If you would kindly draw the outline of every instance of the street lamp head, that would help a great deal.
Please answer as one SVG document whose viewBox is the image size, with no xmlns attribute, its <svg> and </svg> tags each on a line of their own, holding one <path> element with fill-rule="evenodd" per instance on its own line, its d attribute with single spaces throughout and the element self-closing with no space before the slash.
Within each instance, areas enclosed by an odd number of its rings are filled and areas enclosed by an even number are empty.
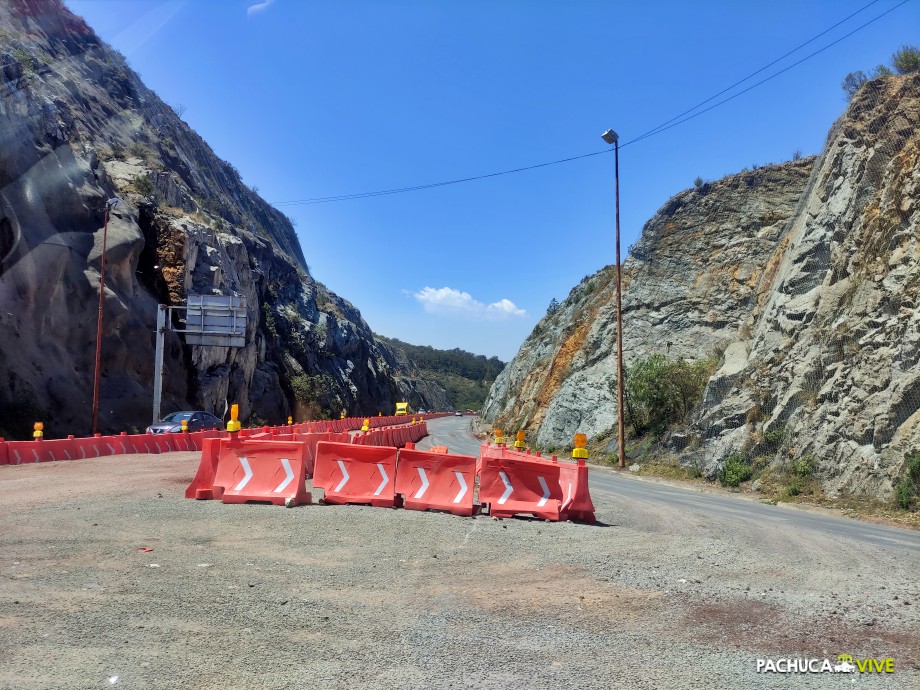
<svg viewBox="0 0 920 690">
<path fill-rule="evenodd" d="M 619 137 L 617 133 L 610 128 L 601 135 L 605 142 L 609 144 L 613 144 L 617 142 Z"/>
</svg>

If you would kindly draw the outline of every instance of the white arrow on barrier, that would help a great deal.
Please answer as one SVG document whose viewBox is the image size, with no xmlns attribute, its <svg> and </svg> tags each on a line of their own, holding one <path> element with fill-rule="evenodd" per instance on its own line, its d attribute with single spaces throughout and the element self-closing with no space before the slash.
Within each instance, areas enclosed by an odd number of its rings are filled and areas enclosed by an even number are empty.
<svg viewBox="0 0 920 690">
<path fill-rule="evenodd" d="M 292 470 L 289 459 L 285 458 L 281 458 L 280 460 L 286 473 L 286 477 L 273 492 L 280 492 L 286 488 L 293 480 L 295 476 Z"/>
<path fill-rule="evenodd" d="M 498 501 L 498 504 L 501 505 L 505 503 L 510 496 L 513 491 L 513 487 L 504 471 L 500 471 L 499 474 L 506 488 L 504 492 Z"/>
<path fill-rule="evenodd" d="M 115 448 L 110 444 L 104 444 L 108 447 L 111 456 L 115 454 Z"/>
<path fill-rule="evenodd" d="M 40 460 L 36 450 L 33 447 L 32 452 L 33 450 L 33 455 L 35 459 L 35 462 L 40 462 Z"/>
<path fill-rule="evenodd" d="M 342 460 L 337 460 L 337 465 L 338 464 L 343 477 L 337 486 L 332 491 L 339 492 L 342 488 L 346 484 L 350 477 Z"/>
<path fill-rule="evenodd" d="M 545 479 L 543 476 L 538 476 L 538 480 L 543 490 L 543 495 L 539 502 L 537 503 L 537 507 L 543 507 L 546 503 L 550 495 L 550 491 Z"/>
<path fill-rule="evenodd" d="M 377 463 L 377 467 L 379 470 L 383 478 L 383 480 L 377 489 L 374 493 L 375 497 L 376 496 L 380 495 L 382 491 L 389 481 L 388 475 L 386 474 L 385 469 L 382 463 Z M 427 488 L 427 482 L 426 485 Z"/>
<path fill-rule="evenodd" d="M 573 485 L 569 481 L 567 491 L 567 497 L 565 503 L 560 507 L 564 509 L 571 503 L 573 499 L 572 493 Z"/>
<path fill-rule="evenodd" d="M 426 474 L 423 468 L 419 467 L 418 466 L 417 470 L 420 477 L 422 481 L 422 485 L 415 494 L 413 498 L 417 499 L 422 497 L 429 486 L 429 482 L 427 478 Z"/>
<path fill-rule="evenodd" d="M 459 503 L 467 491 L 468 487 L 466 483 L 462 473 L 456 470 L 454 473 L 461 486 L 461 488 L 457 495 L 453 501 L 453 503 Z"/>
<path fill-rule="evenodd" d="M 252 470 L 246 457 L 240 456 L 239 459 L 240 463 L 244 470 L 245 475 L 241 481 L 234 487 L 234 491 L 238 491 L 242 489 L 248 482 L 252 478 L 253 474 Z"/>
</svg>

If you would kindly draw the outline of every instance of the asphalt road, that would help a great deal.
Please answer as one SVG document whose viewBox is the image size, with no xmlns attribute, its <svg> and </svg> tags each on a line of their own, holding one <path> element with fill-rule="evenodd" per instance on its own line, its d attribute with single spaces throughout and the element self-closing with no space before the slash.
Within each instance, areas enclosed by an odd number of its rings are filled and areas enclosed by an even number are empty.
<svg viewBox="0 0 920 690">
<path fill-rule="evenodd" d="M 802 508 L 792 504 L 769 505 L 741 495 L 715 493 L 662 483 L 601 467 L 591 467 L 589 483 L 592 493 L 603 492 L 636 504 L 636 509 L 643 510 L 643 504 L 655 504 L 672 509 L 677 508 L 689 518 L 706 518 L 754 523 L 760 528 L 769 526 L 779 530 L 806 530 L 826 537 L 852 548 L 868 544 L 920 554 L 920 533 L 913 530 L 872 524 L 855 519 L 840 517 Z M 479 456 L 480 441 L 472 435 L 471 417 L 446 417 L 428 421 L 429 436 L 417 446 L 423 449 L 435 445 L 446 445 L 452 453 Z"/>
</svg>

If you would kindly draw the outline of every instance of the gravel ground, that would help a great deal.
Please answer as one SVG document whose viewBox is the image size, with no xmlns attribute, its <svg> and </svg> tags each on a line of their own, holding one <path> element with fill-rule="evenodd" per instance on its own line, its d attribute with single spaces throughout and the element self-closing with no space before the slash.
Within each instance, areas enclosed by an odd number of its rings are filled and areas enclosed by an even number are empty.
<svg viewBox="0 0 920 690">
<path fill-rule="evenodd" d="M 594 494 L 600 526 L 518 519 L 500 520 L 357 506 L 306 506 L 293 509 L 187 500 L 181 495 L 197 468 L 197 453 L 153 455 L 0 468 L 0 688 L 491 688 L 920 688 L 919 590 L 917 552 L 868 546 L 856 550 L 800 530 L 734 529 L 732 522 Z M 833 658 L 844 651 L 858 657 L 894 657 L 894 674 L 757 674 L 757 658 Z"/>
</svg>

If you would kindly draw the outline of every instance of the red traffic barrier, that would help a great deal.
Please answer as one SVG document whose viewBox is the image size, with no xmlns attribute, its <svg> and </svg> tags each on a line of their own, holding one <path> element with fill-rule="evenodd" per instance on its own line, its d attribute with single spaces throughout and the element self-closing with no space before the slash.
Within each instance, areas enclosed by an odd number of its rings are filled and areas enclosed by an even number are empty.
<svg viewBox="0 0 920 690">
<path fill-rule="evenodd" d="M 564 499 L 561 507 L 562 519 L 577 520 L 592 523 L 596 523 L 595 510 L 590 496 L 588 480 L 588 468 L 583 459 L 578 459 L 577 464 L 565 463 L 559 463 L 559 481 Z"/>
<path fill-rule="evenodd" d="M 405 508 L 413 510 L 440 510 L 463 516 L 470 516 L 474 514 L 473 492 L 475 481 L 476 458 L 472 456 L 454 455 L 410 449 L 401 449 L 398 455 L 395 492 L 404 496 L 403 504 Z"/>
<path fill-rule="evenodd" d="M 481 503 L 490 505 L 489 514 L 495 517 L 510 517 L 517 514 L 532 514 L 537 517 L 553 521 L 559 521 L 562 496 L 559 481 L 559 465 L 529 460 L 506 458 L 494 458 L 486 456 L 481 459 L 479 499 Z"/>
<path fill-rule="evenodd" d="M 229 439 L 221 442 L 212 490 L 212 497 L 226 503 L 267 502 L 277 505 L 291 506 L 311 503 L 311 497 L 305 486 L 306 447 L 304 443 L 293 441 L 254 441 Z"/>
<path fill-rule="evenodd" d="M 0 465 L 4 465 L 9 464 L 8 451 L 8 446 L 2 438 L 0 438 Z"/>
<path fill-rule="evenodd" d="M 217 438 L 204 439 L 202 453 L 197 473 L 185 493 L 186 498 L 202 500 L 208 500 L 213 498 L 212 492 L 220 451 L 221 439 Z"/>
<path fill-rule="evenodd" d="M 325 490 L 324 502 L 334 504 L 368 504 L 380 507 L 394 507 L 397 503 L 394 481 L 397 469 L 397 449 L 392 447 L 364 446 L 345 443 L 318 442 L 316 452 L 313 485 Z"/>
</svg>

